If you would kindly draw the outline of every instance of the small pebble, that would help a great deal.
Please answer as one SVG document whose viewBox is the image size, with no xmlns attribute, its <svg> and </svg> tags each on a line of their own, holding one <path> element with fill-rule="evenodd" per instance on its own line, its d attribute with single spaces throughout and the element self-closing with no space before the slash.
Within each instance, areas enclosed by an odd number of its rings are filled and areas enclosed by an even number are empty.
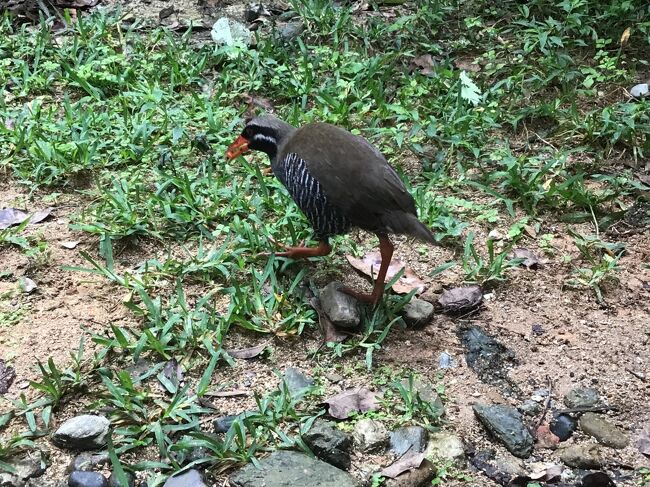
<svg viewBox="0 0 650 487">
<path fill-rule="evenodd" d="M 96 472 L 76 471 L 71 473 L 68 479 L 68 487 L 109 487 L 107 479 L 102 475 Z"/>
<path fill-rule="evenodd" d="M 550 429 L 552 433 L 556 435 L 561 441 L 565 441 L 569 439 L 577 428 L 577 421 L 570 416 L 566 414 L 560 414 L 554 417 L 550 425 Z"/>
</svg>

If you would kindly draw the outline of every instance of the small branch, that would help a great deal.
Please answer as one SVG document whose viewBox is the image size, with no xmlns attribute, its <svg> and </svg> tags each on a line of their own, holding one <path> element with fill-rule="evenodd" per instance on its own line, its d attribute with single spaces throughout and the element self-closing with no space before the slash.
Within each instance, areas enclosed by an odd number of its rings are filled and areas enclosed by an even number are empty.
<svg viewBox="0 0 650 487">
<path fill-rule="evenodd" d="M 553 380 L 548 376 L 546 377 L 548 388 L 548 395 L 545 402 L 543 410 L 536 424 L 533 434 L 535 435 L 538 429 L 543 422 L 550 408 L 553 386 Z"/>
<path fill-rule="evenodd" d="M 557 411 L 558 414 L 576 413 L 595 412 L 602 412 L 613 411 L 617 412 L 621 410 L 616 406 L 602 406 L 598 407 L 581 407 L 569 408 Z"/>
<path fill-rule="evenodd" d="M 643 382 L 646 382 L 646 378 L 645 374 L 631 370 L 631 369 L 626 367 L 625 370 Z"/>
</svg>

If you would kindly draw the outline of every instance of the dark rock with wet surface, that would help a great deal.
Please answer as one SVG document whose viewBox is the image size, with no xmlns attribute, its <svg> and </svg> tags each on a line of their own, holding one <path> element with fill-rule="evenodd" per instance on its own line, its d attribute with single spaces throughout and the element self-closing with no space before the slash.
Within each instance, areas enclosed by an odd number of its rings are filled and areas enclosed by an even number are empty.
<svg viewBox="0 0 650 487">
<path fill-rule="evenodd" d="M 214 419 L 213 424 L 215 433 L 226 433 L 230 428 L 234 422 L 238 417 L 238 415 L 227 415 Z"/>
<path fill-rule="evenodd" d="M 605 448 L 599 445 L 598 444 L 580 444 L 568 446 L 560 450 L 560 458 L 562 462 L 571 467 L 586 469 L 599 469 L 609 463 L 609 455 Z"/>
<path fill-rule="evenodd" d="M 476 372 L 481 381 L 498 387 L 508 394 L 518 391 L 518 387 L 508 378 L 507 372 L 514 361 L 515 355 L 514 353 L 479 327 L 471 327 L 460 331 L 460 338 L 467 351 L 466 354 L 466 361 L 469 367 Z"/>
<path fill-rule="evenodd" d="M 381 422 L 371 419 L 362 419 L 356 423 L 353 435 L 354 437 L 355 447 L 362 452 L 367 452 L 380 450 L 387 444 L 389 435 L 387 429 Z"/>
<path fill-rule="evenodd" d="M 475 414 L 488 431 L 496 438 L 503 443 L 510 452 L 514 455 L 523 458 L 527 458 L 532 452 L 534 440 L 526 427 L 523 423 L 521 414 L 515 409 L 511 407 L 503 405 L 494 405 L 474 404 L 473 409 Z"/>
<path fill-rule="evenodd" d="M 405 305 L 402 310 L 402 316 L 407 325 L 414 326 L 422 326 L 428 323 L 431 319 L 434 313 L 434 306 L 429 302 L 416 298 L 412 298 L 410 302 Z"/>
<path fill-rule="evenodd" d="M 250 464 L 231 475 L 229 479 L 231 487 L 296 487 L 300 486 L 319 487 L 356 487 L 354 479 L 347 473 L 325 462 L 312 458 L 305 454 L 292 451 L 276 451 L 269 456 L 260 460 L 258 468 Z M 189 487 L 187 484 L 182 487 Z"/>
<path fill-rule="evenodd" d="M 352 442 L 351 437 L 335 427 L 334 423 L 322 420 L 317 420 L 305 435 L 303 435 L 303 439 L 312 452 L 320 459 L 340 469 L 347 470 L 350 466 L 350 453 Z"/>
<path fill-rule="evenodd" d="M 355 329 L 359 324 L 361 319 L 360 314 L 358 301 L 354 298 L 338 290 L 344 285 L 341 282 L 335 281 L 330 283 L 320 291 L 320 301 L 323 311 L 335 326 L 346 329 Z"/>
<path fill-rule="evenodd" d="M 565 414 L 560 414 L 554 416 L 550 424 L 550 431 L 558 437 L 560 441 L 565 441 L 569 439 L 577 428 L 577 421 L 569 415 Z"/>
<path fill-rule="evenodd" d="M 109 487 L 108 480 L 104 476 L 96 472 L 76 471 L 71 473 L 68 479 L 68 487 Z"/>
<path fill-rule="evenodd" d="M 168 479 L 162 487 L 207 487 L 200 472 L 194 469 L 188 471 L 169 478 Z"/>
<path fill-rule="evenodd" d="M 67 469 L 68 474 L 74 471 L 90 471 L 94 470 L 98 467 L 110 463 L 110 459 L 107 452 L 100 452 L 95 454 L 86 453 L 82 453 L 74 457 Z"/>
<path fill-rule="evenodd" d="M 409 426 L 407 427 L 401 427 L 390 433 L 389 443 L 390 451 L 396 455 L 401 456 L 405 454 L 420 453 L 424 451 L 427 445 L 428 439 L 428 432 L 423 428 L 419 426 Z"/>
<path fill-rule="evenodd" d="M 584 433 L 595 438 L 600 443 L 606 446 L 617 449 L 624 449 L 630 442 L 628 435 L 622 430 L 613 424 L 596 414 L 588 412 L 584 414 L 580 419 L 580 427 Z"/>
<path fill-rule="evenodd" d="M 52 436 L 52 442 L 57 446 L 64 448 L 75 450 L 92 450 L 101 448 L 106 445 L 107 436 L 109 432 L 110 422 L 104 416 L 90 415 L 81 415 L 70 419 L 63 423 Z"/>
<path fill-rule="evenodd" d="M 575 388 L 568 392 L 564 398 L 565 405 L 569 408 L 586 408 L 593 407 L 599 404 L 600 399 L 598 391 L 593 388 L 588 388 L 578 387 L 580 388 Z"/>
</svg>

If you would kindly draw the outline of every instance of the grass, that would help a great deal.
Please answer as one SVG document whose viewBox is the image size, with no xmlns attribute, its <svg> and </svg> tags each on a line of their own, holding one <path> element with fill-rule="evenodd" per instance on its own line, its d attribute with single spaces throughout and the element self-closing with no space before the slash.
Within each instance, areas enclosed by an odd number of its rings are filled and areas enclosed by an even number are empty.
<svg viewBox="0 0 650 487">
<path fill-rule="evenodd" d="M 464 279 L 490 286 L 502 285 L 515 264 L 507 255 L 527 226 L 540 228 L 548 220 L 591 225 L 593 236 L 575 234 L 579 260 L 565 275 L 567 287 L 592 290 L 603 303 L 603 283 L 615 284 L 620 252 L 602 235 L 647 188 L 634 179 L 632 167 L 650 154 L 650 100 L 628 101 L 623 92 L 647 72 L 650 13 L 642 1 L 535 0 L 524 5 L 438 1 L 403 7 L 396 18 L 365 17 L 322 0 L 292 0 L 291 5 L 306 27 L 295 43 L 260 36 L 256 49 L 195 46 L 191 30 L 180 35 L 160 28 L 143 33 L 135 24 L 123 24 L 118 13 L 94 12 L 55 34 L 47 18 L 39 26 L 21 25 L 5 13 L 0 19 L 0 83 L 6 94 L 0 102 L 0 171 L 35 197 L 45 194 L 76 193 L 88 202 L 74 217 L 72 228 L 98 237 L 98 253 L 81 253 L 88 265 L 66 269 L 107 280 L 112 292 L 129 294 L 124 303 L 139 326 L 113 323 L 107 333 L 90 337 L 98 348 L 88 362 L 75 353 L 69 366 L 47 361 L 40 365 L 41 380 L 31 384 L 41 395 L 33 404 L 25 399 L 13 403 L 15 421 L 24 420 L 32 437 L 49 428 L 52 413 L 81 391 L 91 391 L 98 408 L 106 408 L 115 427 L 111 456 L 115 466 L 126 453 L 154 447 L 162 461 L 123 464 L 127 470 L 155 470 L 147 485 L 159 486 L 174 469 L 202 464 L 218 474 L 273 447 L 304 447 L 299 436 L 321 412 L 314 396 L 293 399 L 282 386 L 258 400 L 255 414 L 240 418 L 223 439 L 207 433 L 199 425 L 212 411 L 201 404 L 216 371 L 232 362 L 220 344 L 234 330 L 287 338 L 314 329 L 317 317 L 303 297 L 312 272 L 301 263 L 253 257 L 269 249 L 272 239 L 294 243 L 311 236 L 307 225 L 276 179 L 262 176 L 263 157 L 226 163 L 221 155 L 240 127 L 243 94 L 269 98 L 283 118 L 298 125 L 317 119 L 339 124 L 373 141 L 408 178 L 423 221 L 434 229 L 437 240 L 456 251 Z M 370 370 L 377 352 L 393 327 L 400 324 L 399 311 L 408 298 L 389 297 L 375 313 L 366 312 L 363 336 L 318 352 L 359 357 Z M 190 374 L 187 387 L 172 383 L 163 375 L 134 380 L 122 368 L 143 357 L 162 364 L 176 358 Z M 49 264 L 47 244 L 17 227 L 0 231 L 0 249 L 14 247 L 27 254 L 36 268 Z M 115 263 L 114 249 L 140 242 L 181 250 L 143 263 L 127 271 Z M 412 390 L 400 384 L 393 394 L 401 406 L 395 414 L 423 424 L 432 414 Z M 477 236 L 496 226 L 509 229 L 505 249 Z M 23 437 L 2 442 L 0 460 L 32 441 Z M 14 311 L 1 311 L 0 322 L 10 326 L 22 317 Z M 430 53 L 429 75 L 415 62 Z M 200 446 L 207 454 L 194 460 L 189 453 Z M 611 165 L 618 158 L 631 161 L 626 167 Z"/>
</svg>

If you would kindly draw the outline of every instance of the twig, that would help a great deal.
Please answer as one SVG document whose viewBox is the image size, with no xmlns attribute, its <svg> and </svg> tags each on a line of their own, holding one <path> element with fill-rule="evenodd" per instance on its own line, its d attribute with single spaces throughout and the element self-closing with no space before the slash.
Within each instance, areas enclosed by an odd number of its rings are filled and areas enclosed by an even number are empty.
<svg viewBox="0 0 650 487">
<path fill-rule="evenodd" d="M 626 367 L 625 370 L 634 376 L 639 379 L 643 382 L 646 382 L 646 378 L 644 374 L 639 372 L 637 372 Z"/>
<path fill-rule="evenodd" d="M 553 381 L 548 375 L 546 378 L 548 386 L 548 395 L 545 402 L 543 410 L 538 420 L 533 433 L 534 435 L 536 432 L 543 422 L 550 408 L 553 386 Z"/>
<path fill-rule="evenodd" d="M 618 412 L 620 409 L 616 406 L 602 406 L 598 407 L 579 407 L 569 408 L 557 411 L 558 414 L 576 413 L 593 412 L 601 412 L 614 411 Z"/>
</svg>

